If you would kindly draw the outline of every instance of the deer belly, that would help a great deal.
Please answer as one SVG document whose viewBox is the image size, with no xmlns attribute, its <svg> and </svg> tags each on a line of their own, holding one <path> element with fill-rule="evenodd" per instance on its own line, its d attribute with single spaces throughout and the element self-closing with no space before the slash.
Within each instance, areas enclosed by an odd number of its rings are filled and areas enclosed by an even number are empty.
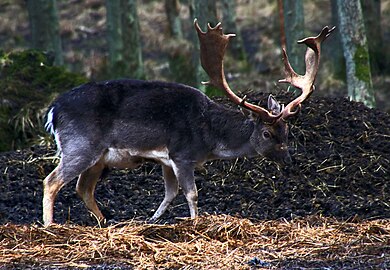
<svg viewBox="0 0 390 270">
<path fill-rule="evenodd" d="M 168 150 L 165 147 L 160 149 L 141 151 L 143 150 L 127 149 L 123 149 L 109 148 L 103 156 L 103 161 L 106 166 L 111 168 L 113 167 L 121 169 L 129 168 L 130 169 L 135 168 L 139 166 L 146 161 L 151 160 L 171 167 L 171 161 L 169 158 Z"/>
</svg>

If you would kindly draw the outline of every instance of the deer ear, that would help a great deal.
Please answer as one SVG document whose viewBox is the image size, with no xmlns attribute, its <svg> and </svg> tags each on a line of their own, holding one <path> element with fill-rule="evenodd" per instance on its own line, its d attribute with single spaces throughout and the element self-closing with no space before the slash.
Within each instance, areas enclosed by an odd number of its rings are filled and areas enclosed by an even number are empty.
<svg viewBox="0 0 390 270">
<path fill-rule="evenodd" d="M 280 113 L 282 109 L 282 107 L 276 99 L 271 95 L 269 95 L 268 100 L 268 110 L 272 112 L 272 114 L 276 115 Z"/>
</svg>

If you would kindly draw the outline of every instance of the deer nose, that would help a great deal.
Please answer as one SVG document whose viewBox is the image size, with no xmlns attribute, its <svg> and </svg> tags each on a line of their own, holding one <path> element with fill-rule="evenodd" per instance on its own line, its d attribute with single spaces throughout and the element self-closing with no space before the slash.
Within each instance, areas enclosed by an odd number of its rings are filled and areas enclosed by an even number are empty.
<svg viewBox="0 0 390 270">
<path fill-rule="evenodd" d="M 292 163 L 292 159 L 290 155 L 288 155 L 284 158 L 283 162 L 284 160 L 284 163 L 288 165 Z"/>
<path fill-rule="evenodd" d="M 290 154 L 291 150 L 286 144 L 282 144 L 281 149 L 282 151 L 283 149 L 283 157 L 284 155 L 283 162 L 284 164 L 288 164 L 287 165 L 292 163 L 292 159 Z"/>
</svg>

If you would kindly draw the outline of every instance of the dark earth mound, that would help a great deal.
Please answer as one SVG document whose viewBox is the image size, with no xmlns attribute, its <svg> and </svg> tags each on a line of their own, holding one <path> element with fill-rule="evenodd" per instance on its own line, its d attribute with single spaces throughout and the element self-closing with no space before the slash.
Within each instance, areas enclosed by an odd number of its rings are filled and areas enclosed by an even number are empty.
<svg viewBox="0 0 390 270">
<path fill-rule="evenodd" d="M 293 164 L 283 168 L 272 162 L 262 158 L 225 161 L 215 161 L 205 164 L 205 170 L 195 172 L 199 191 L 199 213 L 222 213 L 254 219 L 268 219 L 287 218 L 317 214 L 345 219 L 353 217 L 359 219 L 390 218 L 390 185 L 389 181 L 390 161 L 390 116 L 382 111 L 368 108 L 361 104 L 339 98 L 335 99 L 311 97 L 304 105 L 300 115 L 290 120 L 290 143 L 293 153 Z M 41 222 L 42 208 L 42 180 L 55 166 L 56 159 L 50 158 L 55 154 L 55 150 L 36 146 L 26 150 L 0 154 L 0 223 L 27 224 Z M 97 184 L 96 197 L 102 210 L 108 220 L 121 221 L 132 219 L 147 220 L 163 199 L 164 190 L 160 166 L 149 163 L 133 171 L 113 171 Z M 78 224 L 95 225 L 96 221 L 88 213 L 82 201 L 76 196 L 74 180 L 62 189 L 57 197 L 55 209 L 55 220 L 60 223 L 68 221 Z M 189 211 L 184 196 L 180 193 L 160 222 L 174 222 L 175 217 L 188 217 Z M 265 94 L 251 95 L 252 100 L 265 100 Z M 291 95 L 283 94 L 277 98 L 283 100 L 291 99 Z"/>
</svg>

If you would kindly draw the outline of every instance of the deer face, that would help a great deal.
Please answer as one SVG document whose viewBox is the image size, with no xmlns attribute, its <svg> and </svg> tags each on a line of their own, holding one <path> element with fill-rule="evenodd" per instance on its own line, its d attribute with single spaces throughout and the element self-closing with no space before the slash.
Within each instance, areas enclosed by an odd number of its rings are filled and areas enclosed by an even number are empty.
<svg viewBox="0 0 390 270">
<path fill-rule="evenodd" d="M 290 154 L 288 148 L 288 125 L 282 118 L 272 124 L 264 124 L 260 117 L 257 117 L 255 125 L 255 129 L 250 139 L 252 145 L 255 149 L 257 153 L 277 162 L 281 164 L 289 164 L 292 162 Z M 270 95 L 268 99 L 268 110 L 274 114 L 278 114 L 282 110 L 282 106 Z"/>
<path fill-rule="evenodd" d="M 282 121 L 279 121 L 272 125 L 268 125 L 261 123 L 256 123 L 256 128 L 251 137 L 251 143 L 255 149 L 258 154 L 264 156 L 281 164 L 291 164 L 292 160 L 289 152 L 288 145 L 288 126 L 286 122 Z"/>
</svg>

